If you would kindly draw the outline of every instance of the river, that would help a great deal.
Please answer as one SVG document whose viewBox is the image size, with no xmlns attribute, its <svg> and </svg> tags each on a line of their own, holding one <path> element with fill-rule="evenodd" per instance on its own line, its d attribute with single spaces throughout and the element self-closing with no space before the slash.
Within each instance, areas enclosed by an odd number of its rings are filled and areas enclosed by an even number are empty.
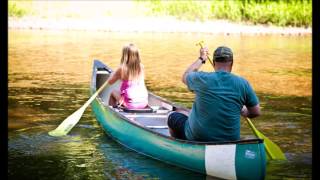
<svg viewBox="0 0 320 180">
<path fill-rule="evenodd" d="M 146 84 L 148 89 L 158 95 L 191 108 L 194 96 L 181 81 L 182 72 L 198 57 L 199 48 L 195 44 L 200 40 L 204 40 L 212 53 L 217 46 L 226 45 L 234 51 L 234 62 L 233 73 L 243 76 L 248 80 L 256 91 L 261 103 L 262 111 L 262 116 L 252 120 L 256 127 L 274 142 L 280 146 L 287 158 L 286 162 L 272 161 L 267 164 L 267 170 L 266 179 L 311 179 L 312 154 L 311 107 L 311 46 L 311 36 L 247 35 L 225 35 L 201 33 L 149 33 L 145 32 L 129 33 L 97 31 L 47 30 L 9 30 L 8 84 L 9 88 L 8 123 L 8 173 L 9 179 L 192 179 L 212 179 L 212 178 L 151 159 L 136 153 L 116 143 L 106 135 L 98 125 L 92 111 L 88 108 L 79 122 L 66 137 L 58 138 L 49 136 L 47 132 L 55 128 L 69 115 L 82 106 L 89 97 L 89 87 L 93 63 L 93 59 L 99 59 L 111 67 L 116 68 L 119 64 L 122 46 L 128 42 L 133 42 L 139 47 L 141 58 L 146 70 Z M 241 136 L 253 135 L 244 119 L 241 123 Z M 205 71 L 213 71 L 208 62 L 201 70 Z"/>
</svg>

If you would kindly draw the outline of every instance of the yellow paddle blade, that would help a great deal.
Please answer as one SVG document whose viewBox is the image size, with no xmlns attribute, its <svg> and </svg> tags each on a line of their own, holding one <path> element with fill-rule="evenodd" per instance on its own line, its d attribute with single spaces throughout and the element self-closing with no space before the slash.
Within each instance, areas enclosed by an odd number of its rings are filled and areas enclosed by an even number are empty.
<svg viewBox="0 0 320 180">
<path fill-rule="evenodd" d="M 195 44 L 201 46 L 201 49 L 203 47 L 204 43 L 204 41 L 202 40 L 197 43 Z"/>
<path fill-rule="evenodd" d="M 264 141 L 265 148 L 267 153 L 267 158 L 271 160 L 286 160 L 286 158 L 284 154 L 278 145 L 277 145 L 273 142 L 267 137 L 265 136 L 254 127 L 256 126 L 254 126 L 249 118 L 246 118 L 247 121 L 255 135 L 259 138 L 263 139 Z"/>
<path fill-rule="evenodd" d="M 63 136 L 67 134 L 78 122 L 82 116 L 85 110 L 90 104 L 98 95 L 108 84 L 108 81 L 106 81 L 89 99 L 84 105 L 72 114 L 65 119 L 57 128 L 49 132 L 48 134 L 52 136 Z"/>
<path fill-rule="evenodd" d="M 82 106 L 82 107 L 69 116 L 55 129 L 49 132 L 48 134 L 52 136 L 63 136 L 67 134 L 78 122 L 83 114 L 86 107 Z"/>
</svg>

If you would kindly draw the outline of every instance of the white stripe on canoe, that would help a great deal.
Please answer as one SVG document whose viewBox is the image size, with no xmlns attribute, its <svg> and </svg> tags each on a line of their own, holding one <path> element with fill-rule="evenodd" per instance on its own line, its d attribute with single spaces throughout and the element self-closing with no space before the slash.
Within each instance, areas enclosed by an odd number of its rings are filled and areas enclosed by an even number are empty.
<svg viewBox="0 0 320 180">
<path fill-rule="evenodd" d="M 153 114 L 155 115 L 149 114 L 151 115 L 145 115 L 133 114 L 124 115 L 127 116 L 125 117 L 132 118 L 137 118 L 141 117 L 152 118 L 167 118 L 167 115 L 161 115 Z"/>
<path fill-rule="evenodd" d="M 97 71 L 96 74 L 111 74 L 107 71 Z"/>
<path fill-rule="evenodd" d="M 205 163 L 206 173 L 209 175 L 225 179 L 236 179 L 235 161 L 236 145 L 232 144 L 233 145 L 206 145 L 205 150 Z"/>
</svg>

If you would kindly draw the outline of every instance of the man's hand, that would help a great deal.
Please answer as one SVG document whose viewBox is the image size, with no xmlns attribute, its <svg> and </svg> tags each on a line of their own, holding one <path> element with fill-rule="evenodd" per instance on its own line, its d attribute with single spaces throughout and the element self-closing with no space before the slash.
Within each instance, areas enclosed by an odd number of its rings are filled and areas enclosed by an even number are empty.
<svg viewBox="0 0 320 180">
<path fill-rule="evenodd" d="M 196 71 L 200 70 L 199 69 L 202 65 L 202 61 L 206 61 L 208 58 L 208 48 L 206 47 L 202 47 L 204 48 L 200 48 L 200 57 L 192 64 L 187 68 L 182 77 L 182 81 L 185 85 L 187 82 L 186 83 L 186 78 L 188 74 L 188 73 Z M 201 56 L 201 60 L 200 58 Z"/>
<path fill-rule="evenodd" d="M 243 108 L 241 110 L 241 114 L 243 117 L 247 117 L 248 111 L 246 107 L 247 106 L 243 106 Z"/>
<path fill-rule="evenodd" d="M 256 106 L 246 108 L 248 107 L 244 106 L 243 107 L 241 111 L 241 115 L 244 117 L 254 118 L 255 117 L 260 116 L 261 112 L 260 111 L 260 107 L 258 103 Z"/>
<path fill-rule="evenodd" d="M 208 48 L 206 47 L 202 47 L 204 48 L 200 48 L 200 56 L 202 59 L 206 61 L 208 58 L 209 53 L 208 52 Z"/>
</svg>

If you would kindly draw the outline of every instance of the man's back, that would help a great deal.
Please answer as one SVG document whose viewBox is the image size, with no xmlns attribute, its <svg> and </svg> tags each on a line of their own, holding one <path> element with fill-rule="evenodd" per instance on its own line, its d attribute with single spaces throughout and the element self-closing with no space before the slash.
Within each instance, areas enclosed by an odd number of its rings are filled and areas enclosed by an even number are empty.
<svg viewBox="0 0 320 180">
<path fill-rule="evenodd" d="M 196 95 L 196 97 L 189 117 L 186 115 L 179 112 L 174 112 L 168 115 L 168 122 L 167 122 L 171 136 L 181 139 L 186 139 L 196 141 L 231 141 L 240 139 L 240 115 L 246 117 L 254 118 L 260 115 L 260 108 L 258 98 L 247 80 L 231 73 L 233 64 L 233 54 L 230 48 L 224 46 L 220 46 L 214 51 L 212 63 L 208 57 L 208 48 L 201 47 L 200 52 L 200 57 L 187 68 L 182 77 L 182 82 L 188 86 L 189 90 L 194 91 Z M 197 72 L 204 63 L 208 59 L 216 72 L 206 73 L 208 72 Z"/>
<path fill-rule="evenodd" d="M 213 141 L 236 140 L 240 139 L 240 112 L 244 104 L 245 106 L 251 107 L 258 104 L 258 98 L 249 84 L 246 80 L 229 72 L 223 71 L 219 71 L 210 73 L 202 72 L 195 72 L 189 73 L 186 79 L 187 83 L 189 89 L 195 92 L 196 96 L 189 118 L 185 125 L 185 134 L 187 139 L 201 141 Z"/>
</svg>

